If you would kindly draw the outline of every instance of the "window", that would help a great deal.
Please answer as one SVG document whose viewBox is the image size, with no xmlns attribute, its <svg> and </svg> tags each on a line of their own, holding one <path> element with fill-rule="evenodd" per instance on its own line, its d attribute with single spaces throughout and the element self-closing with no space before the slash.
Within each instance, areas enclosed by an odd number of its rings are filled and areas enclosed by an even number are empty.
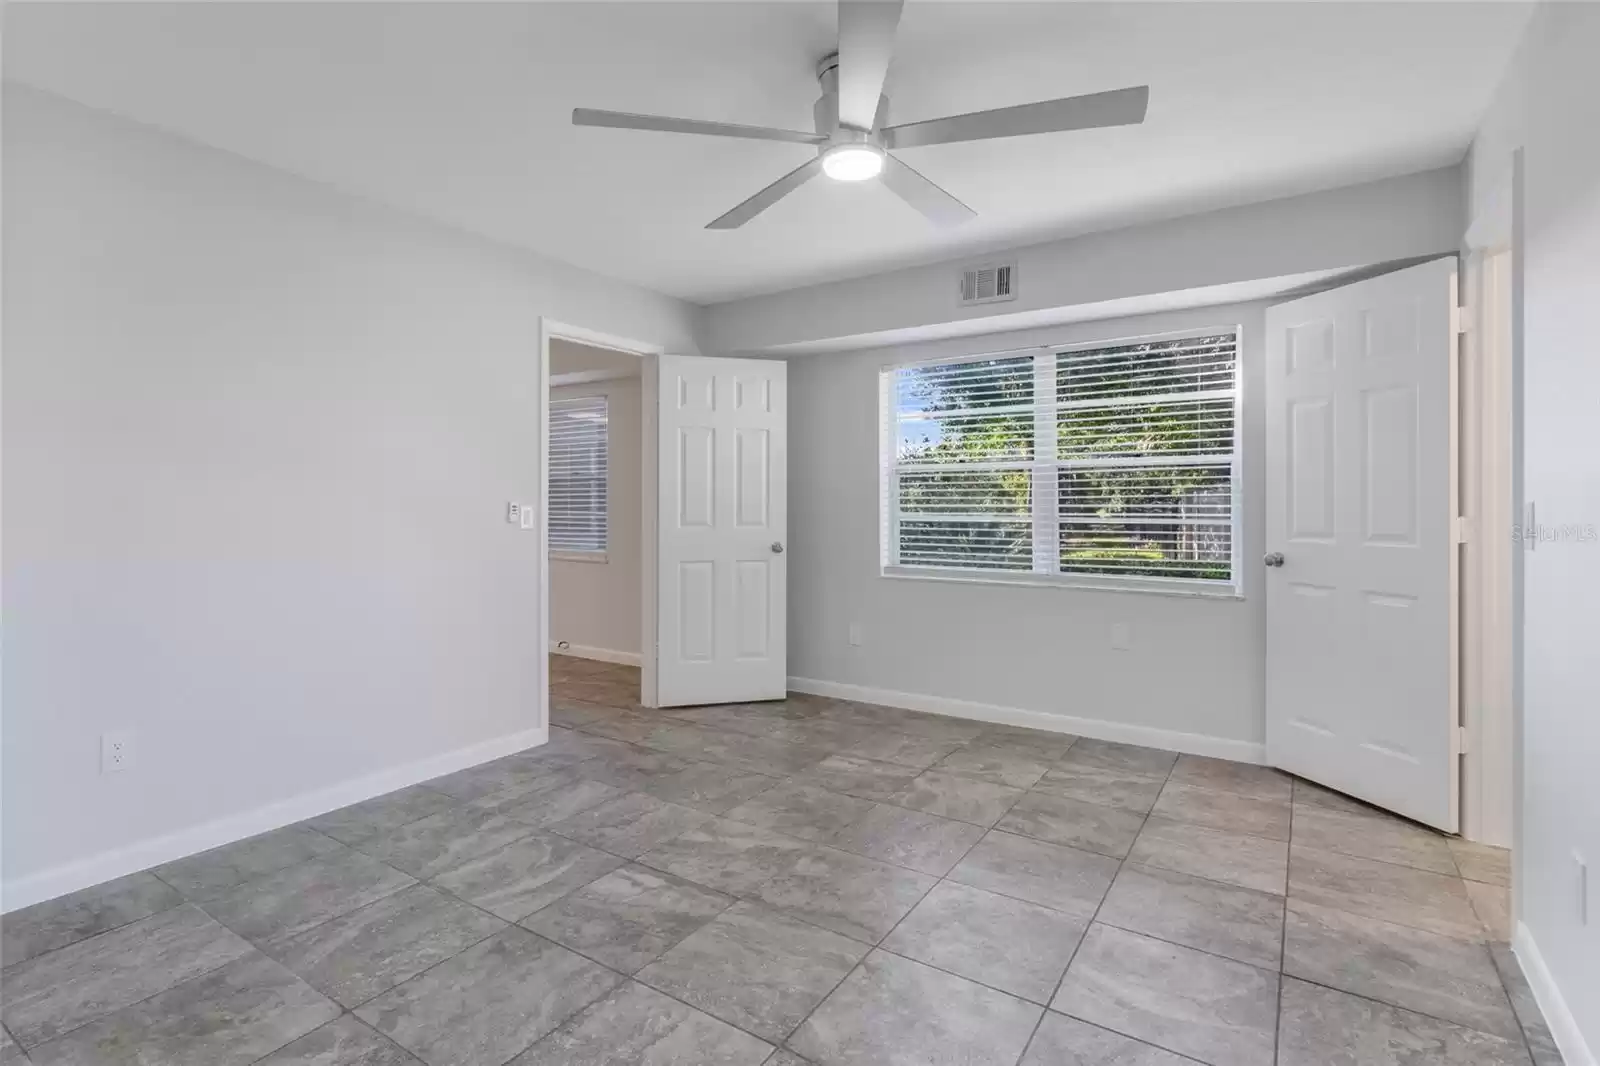
<svg viewBox="0 0 1600 1066">
<path fill-rule="evenodd" d="M 968 576 L 1139 587 L 1233 590 L 1237 469 L 1237 331 L 1230 330 L 1087 346 L 1055 347 L 895 368 L 885 372 L 884 562 L 887 572 L 961 572 Z"/>
<path fill-rule="evenodd" d="M 549 547 L 552 552 L 605 553 L 607 546 L 607 498 L 608 410 L 606 396 L 594 396 L 550 401 Z"/>
</svg>

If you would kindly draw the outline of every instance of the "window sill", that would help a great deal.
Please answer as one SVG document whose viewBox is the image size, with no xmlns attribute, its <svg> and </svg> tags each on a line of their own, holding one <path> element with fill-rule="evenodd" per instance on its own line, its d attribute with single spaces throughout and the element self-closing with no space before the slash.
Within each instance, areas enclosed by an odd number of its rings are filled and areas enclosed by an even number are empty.
<svg viewBox="0 0 1600 1066">
<path fill-rule="evenodd" d="M 604 564 L 608 562 L 608 554 L 604 552 L 591 552 L 560 550 L 550 550 L 548 559 L 555 561 Z"/>
<path fill-rule="evenodd" d="M 902 580 L 914 580 L 961 584 L 1005 585 L 1110 592 L 1127 592 L 1199 599 L 1241 601 L 1245 599 L 1237 585 L 1177 579 L 1098 577 L 1094 575 L 1054 575 L 1030 572 L 1009 572 L 991 573 L 905 566 L 882 566 L 881 577 Z"/>
</svg>

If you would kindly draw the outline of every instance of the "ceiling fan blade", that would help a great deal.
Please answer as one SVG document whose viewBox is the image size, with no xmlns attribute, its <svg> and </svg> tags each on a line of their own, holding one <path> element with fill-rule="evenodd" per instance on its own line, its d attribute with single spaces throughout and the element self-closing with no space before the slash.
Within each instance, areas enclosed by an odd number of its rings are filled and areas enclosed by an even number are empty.
<svg viewBox="0 0 1600 1066">
<path fill-rule="evenodd" d="M 957 225 L 976 217 L 976 212 L 908 165 L 892 156 L 886 155 L 884 168 L 880 176 L 880 181 L 893 192 L 936 224 L 943 226 Z"/>
<path fill-rule="evenodd" d="M 578 108 L 573 111 L 572 124 L 579 126 L 609 127 L 801 143 L 814 145 L 823 143 L 828 138 L 821 134 L 764 127 L 583 108 Z"/>
<path fill-rule="evenodd" d="M 840 123 L 862 130 L 872 130 L 892 53 L 895 34 L 904 0 L 840 0 L 838 11 L 838 110 Z"/>
<path fill-rule="evenodd" d="M 1137 124 L 1144 120 L 1148 104 L 1149 86 L 1130 88 L 977 112 L 890 127 L 883 131 L 887 146 L 892 148 L 969 141 L 1032 134 Z"/>
<path fill-rule="evenodd" d="M 821 172 L 821 160 L 819 156 L 792 171 L 707 225 L 706 229 L 730 229 L 740 227 Z"/>
</svg>

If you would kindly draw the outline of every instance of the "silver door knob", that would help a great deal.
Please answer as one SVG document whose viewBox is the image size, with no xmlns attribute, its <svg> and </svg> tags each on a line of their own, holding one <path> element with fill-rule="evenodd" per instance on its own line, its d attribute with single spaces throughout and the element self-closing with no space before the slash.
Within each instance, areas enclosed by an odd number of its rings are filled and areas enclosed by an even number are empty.
<svg viewBox="0 0 1600 1066">
<path fill-rule="evenodd" d="M 784 551 L 784 545 L 780 542 L 775 542 L 771 543 L 770 550 L 775 554 L 782 554 Z"/>
<path fill-rule="evenodd" d="M 1272 552 L 1265 555 L 1263 561 L 1266 566 L 1271 567 L 1283 567 L 1285 558 L 1282 552 Z"/>
</svg>

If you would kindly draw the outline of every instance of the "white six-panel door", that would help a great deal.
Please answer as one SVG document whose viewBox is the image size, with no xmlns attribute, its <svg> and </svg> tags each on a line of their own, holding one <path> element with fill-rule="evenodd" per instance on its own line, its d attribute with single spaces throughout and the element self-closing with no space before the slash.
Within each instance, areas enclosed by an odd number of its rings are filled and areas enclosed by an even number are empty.
<svg viewBox="0 0 1600 1066">
<path fill-rule="evenodd" d="M 1449 257 L 1267 309 L 1266 666 L 1267 754 L 1274 765 L 1424 823 L 1455 832 L 1458 819 L 1454 505 L 1455 259 Z"/>
<path fill-rule="evenodd" d="M 664 355 L 659 362 L 659 515 L 657 699 L 662 706 L 782 699 L 786 693 L 786 364 L 778 361 Z"/>
</svg>

